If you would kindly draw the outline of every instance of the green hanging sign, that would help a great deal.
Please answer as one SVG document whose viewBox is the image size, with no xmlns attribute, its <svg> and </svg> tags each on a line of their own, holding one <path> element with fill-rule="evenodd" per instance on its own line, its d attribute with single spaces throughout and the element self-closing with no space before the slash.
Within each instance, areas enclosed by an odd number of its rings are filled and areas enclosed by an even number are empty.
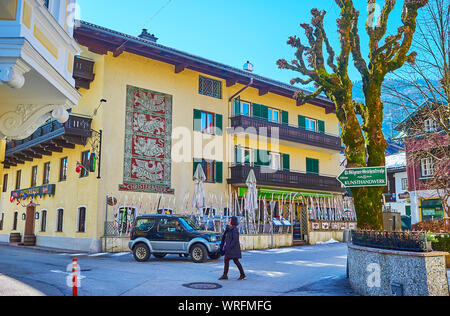
<svg viewBox="0 0 450 316">
<path fill-rule="evenodd" d="M 387 177 L 387 171 L 386 167 L 370 167 L 366 168 L 361 168 L 345 169 L 337 178 L 344 186 L 348 188 L 357 187 L 368 187 L 383 186 L 387 186 L 388 182 Z"/>
</svg>

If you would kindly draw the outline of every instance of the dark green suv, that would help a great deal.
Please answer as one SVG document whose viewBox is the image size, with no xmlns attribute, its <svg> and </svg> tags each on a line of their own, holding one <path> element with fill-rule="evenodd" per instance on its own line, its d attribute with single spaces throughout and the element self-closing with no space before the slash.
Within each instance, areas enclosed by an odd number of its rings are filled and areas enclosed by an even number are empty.
<svg viewBox="0 0 450 316">
<path fill-rule="evenodd" d="M 163 258 L 168 254 L 176 254 L 190 256 L 195 263 L 201 263 L 206 262 L 208 257 L 215 260 L 221 257 L 219 250 L 221 241 L 221 235 L 214 232 L 202 231 L 193 219 L 187 216 L 159 215 L 147 215 L 137 217 L 134 223 L 128 247 L 132 250 L 135 260 L 139 262 L 146 262 L 152 254 L 157 258 Z"/>
</svg>

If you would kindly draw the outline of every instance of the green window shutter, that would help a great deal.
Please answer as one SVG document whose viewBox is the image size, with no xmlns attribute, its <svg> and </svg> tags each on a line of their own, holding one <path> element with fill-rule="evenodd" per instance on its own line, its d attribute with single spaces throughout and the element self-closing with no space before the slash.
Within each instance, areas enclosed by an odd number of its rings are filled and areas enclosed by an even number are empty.
<svg viewBox="0 0 450 316">
<path fill-rule="evenodd" d="M 283 165 L 282 166 L 283 170 L 288 171 L 290 170 L 290 155 L 288 154 L 283 154 L 283 158 L 282 156 L 283 161 Z"/>
<path fill-rule="evenodd" d="M 263 105 L 260 105 L 260 107 L 261 111 L 260 109 L 261 118 L 262 118 L 266 120 L 268 120 L 269 115 L 268 111 L 268 107 Z"/>
<path fill-rule="evenodd" d="M 197 169 L 197 166 L 200 165 L 201 165 L 202 161 L 202 159 L 200 159 L 194 158 L 193 161 L 193 176 L 194 176 Z"/>
<path fill-rule="evenodd" d="M 223 135 L 223 116 L 220 114 L 216 114 L 215 117 L 215 123 L 216 131 L 216 135 L 220 135 L 219 136 Z"/>
<path fill-rule="evenodd" d="M 323 133 L 324 135 L 325 131 L 325 122 L 320 120 L 318 122 L 318 129 L 319 133 Z"/>
<path fill-rule="evenodd" d="M 256 151 L 257 155 L 257 158 L 255 164 L 258 166 L 270 166 L 270 152 L 266 150 L 258 150 Z"/>
<path fill-rule="evenodd" d="M 223 183 L 223 162 L 220 162 L 216 161 L 215 164 L 215 182 L 218 183 Z"/>
<path fill-rule="evenodd" d="M 194 130 L 195 131 L 201 131 L 201 119 L 202 111 L 194 109 L 194 116 L 193 114 L 194 120 L 193 124 Z"/>
<path fill-rule="evenodd" d="M 253 111 L 253 117 L 260 118 L 261 118 L 261 112 L 260 107 L 262 107 L 258 104 L 252 104 L 252 109 L 253 107 L 252 113 Z"/>
<path fill-rule="evenodd" d="M 286 111 L 282 111 L 282 124 L 288 125 L 289 123 L 289 113 Z"/>
<path fill-rule="evenodd" d="M 240 98 L 236 98 L 238 99 L 235 99 L 234 104 L 234 115 L 238 115 L 241 114 L 241 105 Z"/>
<path fill-rule="evenodd" d="M 306 172 L 308 173 L 319 174 L 319 160 L 316 159 L 306 158 Z"/>
<path fill-rule="evenodd" d="M 298 118 L 298 122 L 299 128 L 306 129 L 306 117 L 305 117 L 301 115 L 299 115 Z"/>
</svg>

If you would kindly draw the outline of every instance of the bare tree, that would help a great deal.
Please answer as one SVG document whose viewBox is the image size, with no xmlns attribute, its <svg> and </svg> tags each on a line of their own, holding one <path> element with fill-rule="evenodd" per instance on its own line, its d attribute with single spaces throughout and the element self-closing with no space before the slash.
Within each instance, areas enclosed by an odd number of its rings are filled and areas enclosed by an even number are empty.
<svg viewBox="0 0 450 316">
<path fill-rule="evenodd" d="M 416 62 L 393 74 L 396 80 L 384 87 L 386 93 L 392 97 L 390 102 L 409 117 L 407 123 L 399 125 L 408 133 L 405 139 L 408 159 L 409 164 L 419 166 L 424 159 L 431 159 L 433 176 L 421 181 L 418 189 L 433 190 L 442 201 L 445 214 L 450 217 L 450 152 L 449 120 L 450 116 L 449 100 L 450 92 L 450 5 L 448 0 L 431 0 L 423 11 L 423 15 L 418 19 L 417 31 L 412 45 L 417 52 Z"/>
<path fill-rule="evenodd" d="M 370 39 L 369 46 L 369 63 L 362 57 L 358 27 L 359 13 L 355 8 L 352 0 L 334 0 L 341 10 L 337 24 L 341 47 L 341 51 L 336 64 L 335 59 L 336 54 L 330 44 L 323 25 L 326 12 L 313 9 L 311 25 L 301 24 L 310 45 L 304 46 L 296 36 L 289 38 L 288 44 L 297 49 L 294 60 L 289 63 L 283 59 L 278 61 L 278 67 L 296 71 L 308 79 L 294 78 L 291 83 L 307 84 L 314 82 L 317 90 L 309 96 L 300 92 L 295 95 L 300 106 L 324 92 L 335 103 L 337 116 L 341 126 L 341 133 L 349 168 L 380 166 L 385 166 L 385 150 L 387 145 L 382 131 L 383 115 L 383 104 L 381 100 L 381 87 L 386 75 L 402 67 L 405 62 L 414 62 L 416 54 L 409 52 L 416 27 L 416 18 L 419 11 L 429 0 L 404 0 L 402 23 L 396 35 L 386 36 L 388 18 L 395 6 L 396 0 L 386 0 L 380 16 L 374 26 L 372 22 L 375 10 L 375 0 L 367 0 L 369 11 L 366 30 Z M 383 187 L 352 188 L 359 228 L 382 229 L 383 225 L 382 212 L 382 199 Z M 366 103 L 358 103 L 353 100 L 352 90 L 353 86 L 348 75 L 349 57 L 352 53 L 356 67 L 361 75 Z M 357 115 L 361 115 L 363 123 L 361 127 Z M 324 47 L 328 56 L 325 62 Z M 307 66 L 303 56 L 307 56 Z"/>
</svg>

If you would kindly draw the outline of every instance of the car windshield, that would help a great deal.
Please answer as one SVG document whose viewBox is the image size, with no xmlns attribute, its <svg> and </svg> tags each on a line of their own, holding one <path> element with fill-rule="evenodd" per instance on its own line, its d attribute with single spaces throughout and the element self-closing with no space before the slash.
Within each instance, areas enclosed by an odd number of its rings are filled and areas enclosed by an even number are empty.
<svg viewBox="0 0 450 316">
<path fill-rule="evenodd" d="M 192 219 L 188 217 L 180 217 L 179 219 L 180 221 L 188 231 L 199 230 L 200 230 L 200 228 L 196 222 Z"/>
</svg>

